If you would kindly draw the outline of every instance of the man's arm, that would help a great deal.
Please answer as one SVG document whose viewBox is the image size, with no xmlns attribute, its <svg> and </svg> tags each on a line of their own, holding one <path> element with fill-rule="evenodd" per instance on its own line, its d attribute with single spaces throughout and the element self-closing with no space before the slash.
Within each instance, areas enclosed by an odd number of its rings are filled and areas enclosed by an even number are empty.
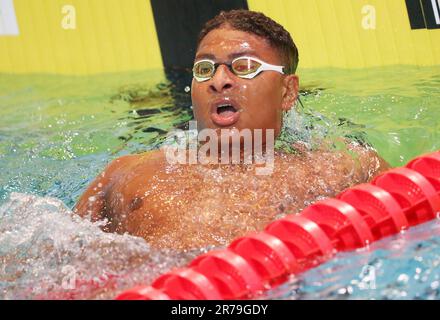
<svg viewBox="0 0 440 320">
<path fill-rule="evenodd" d="M 111 185 L 114 174 L 133 156 L 124 156 L 112 161 L 101 174 L 99 174 L 82 195 L 73 209 L 73 212 L 81 216 L 81 217 L 90 216 L 92 221 L 96 221 L 100 220 L 105 216 L 106 210 L 106 195 Z"/>
</svg>

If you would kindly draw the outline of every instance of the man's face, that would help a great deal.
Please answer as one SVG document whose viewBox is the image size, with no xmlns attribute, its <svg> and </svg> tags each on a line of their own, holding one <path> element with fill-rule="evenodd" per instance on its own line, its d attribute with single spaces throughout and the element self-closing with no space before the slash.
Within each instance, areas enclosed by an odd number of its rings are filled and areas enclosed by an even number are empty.
<svg viewBox="0 0 440 320">
<path fill-rule="evenodd" d="M 227 128 L 246 129 L 275 129 L 275 135 L 279 134 L 281 128 L 282 112 L 290 108 L 296 98 L 298 87 L 298 80 L 296 76 L 288 76 L 272 71 L 264 71 L 252 79 L 243 79 L 234 74 L 224 65 L 220 65 L 212 78 L 204 82 L 192 81 L 192 99 L 194 115 L 198 123 L 198 130 L 207 128 L 216 129 Z M 276 49 L 272 48 L 267 40 L 256 35 L 241 31 L 235 30 L 226 27 L 213 30 L 207 34 L 200 44 L 194 61 L 209 59 L 219 63 L 225 63 L 230 64 L 233 59 L 242 56 L 248 56 L 257 58 L 267 63 L 275 65 L 282 65 L 281 59 Z"/>
</svg>

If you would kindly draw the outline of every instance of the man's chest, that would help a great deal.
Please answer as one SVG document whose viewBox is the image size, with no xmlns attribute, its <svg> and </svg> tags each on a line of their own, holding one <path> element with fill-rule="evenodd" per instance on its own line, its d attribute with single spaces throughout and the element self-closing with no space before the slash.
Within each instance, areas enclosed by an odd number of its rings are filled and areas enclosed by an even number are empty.
<svg viewBox="0 0 440 320">
<path fill-rule="evenodd" d="M 256 176 L 251 168 L 236 167 L 230 168 L 222 167 L 214 168 L 190 166 L 183 168 L 175 168 L 166 172 L 159 172 L 153 176 L 147 177 L 141 174 L 130 173 L 113 185 L 107 196 L 108 206 L 114 214 L 130 215 L 134 211 L 161 216 L 178 214 L 180 220 L 187 218 L 200 223 L 222 218 L 231 220 L 235 217 L 239 218 L 243 216 L 256 215 L 264 211 L 266 215 L 274 215 L 283 213 L 287 209 L 296 208 L 324 188 L 322 181 L 317 186 L 312 176 L 305 171 L 294 167 L 279 168 L 272 175 L 264 176 Z"/>
<path fill-rule="evenodd" d="M 158 246 L 167 246 L 164 242 L 174 243 L 178 240 L 182 241 L 182 246 L 191 246 L 197 238 L 197 243 L 214 244 L 224 244 L 236 237 L 251 231 L 261 230 L 265 225 L 284 214 L 295 213 L 317 199 L 336 194 L 344 189 L 350 180 L 337 175 L 328 177 L 323 170 L 320 175 L 314 174 L 304 165 L 281 164 L 270 176 L 256 176 L 252 170 L 237 167 L 233 168 L 181 167 L 162 171 L 149 177 L 131 172 L 114 184 L 107 194 L 107 209 L 112 226 L 109 230 L 125 232 L 142 237 L 152 243 L 159 242 Z"/>
</svg>

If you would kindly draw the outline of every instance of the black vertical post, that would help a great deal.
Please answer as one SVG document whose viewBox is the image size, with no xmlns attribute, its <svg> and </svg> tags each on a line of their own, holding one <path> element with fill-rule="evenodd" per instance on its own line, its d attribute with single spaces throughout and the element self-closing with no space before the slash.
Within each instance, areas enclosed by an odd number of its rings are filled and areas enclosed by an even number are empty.
<svg viewBox="0 0 440 320">
<path fill-rule="evenodd" d="M 436 29 L 440 28 L 440 1 L 434 0 L 405 0 L 406 4 L 411 27 L 411 29 Z"/>
<path fill-rule="evenodd" d="M 150 0 L 151 4 L 163 62 L 167 77 L 175 86 L 175 90 L 180 94 L 185 86 L 189 85 L 192 77 L 191 70 L 195 54 L 197 37 L 204 24 L 215 16 L 221 11 L 225 11 L 235 9 L 248 9 L 247 0 Z"/>
<path fill-rule="evenodd" d="M 440 14 L 439 1 L 433 0 L 435 1 L 429 0 L 422 0 L 423 11 L 427 29 L 436 29 L 440 28 Z"/>
<path fill-rule="evenodd" d="M 411 29 L 422 29 L 426 28 L 426 27 L 423 15 L 422 6 L 420 0 L 405 0 L 406 2 L 407 9 L 410 22 Z"/>
<path fill-rule="evenodd" d="M 151 0 L 151 3 L 163 61 L 165 68 L 187 68 L 191 66 L 193 61 L 197 36 L 205 22 L 211 19 L 222 10 L 243 9 L 248 9 L 247 0 L 218 0 L 214 1 L 204 0 Z"/>
</svg>

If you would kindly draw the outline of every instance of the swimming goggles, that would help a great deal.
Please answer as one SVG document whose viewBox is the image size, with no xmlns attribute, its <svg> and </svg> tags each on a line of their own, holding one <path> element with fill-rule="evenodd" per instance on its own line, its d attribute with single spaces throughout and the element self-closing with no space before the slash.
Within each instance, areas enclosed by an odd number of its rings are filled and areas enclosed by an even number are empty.
<svg viewBox="0 0 440 320">
<path fill-rule="evenodd" d="M 248 79 L 252 79 L 260 73 L 264 71 L 276 71 L 284 75 L 283 66 L 272 65 L 253 57 L 239 57 L 233 60 L 231 64 L 223 63 L 215 63 L 214 61 L 206 59 L 197 61 L 194 65 L 193 70 L 193 76 L 198 82 L 202 82 L 206 81 L 210 79 L 214 76 L 218 66 L 222 65 L 226 65 L 232 73 L 241 78 Z"/>
</svg>

